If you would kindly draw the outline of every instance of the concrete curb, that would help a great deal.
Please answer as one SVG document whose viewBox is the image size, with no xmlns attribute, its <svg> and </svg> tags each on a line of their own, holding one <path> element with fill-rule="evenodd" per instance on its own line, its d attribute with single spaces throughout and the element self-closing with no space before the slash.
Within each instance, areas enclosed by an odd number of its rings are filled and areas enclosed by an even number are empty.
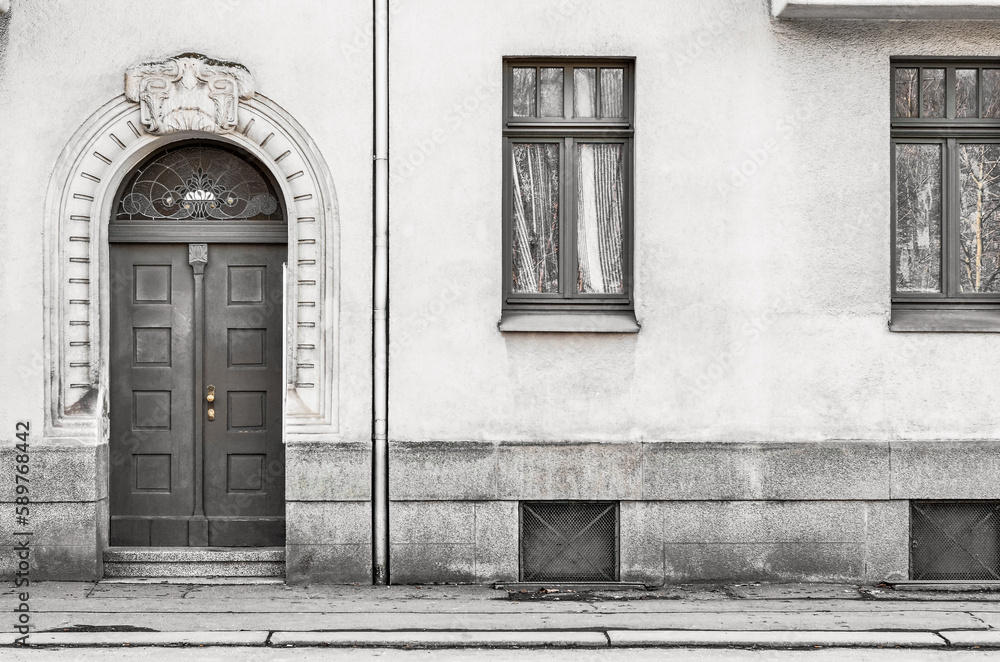
<svg viewBox="0 0 1000 662">
<path fill-rule="evenodd" d="M 274 646 L 327 646 L 396 647 L 404 646 L 423 647 L 555 647 L 564 648 L 587 647 L 608 647 L 608 638 L 603 632 L 585 631 L 454 631 L 328 632 L 284 632 L 274 632 L 269 643 Z"/>
<path fill-rule="evenodd" d="M 963 630 L 961 631 L 943 631 L 939 632 L 940 636 L 944 638 L 950 646 L 959 647 L 971 647 L 975 646 L 988 647 L 1000 647 L 1000 630 L 990 630 L 986 631 L 976 630 Z"/>
<path fill-rule="evenodd" d="M 941 647 L 949 644 L 940 635 L 928 632 L 812 631 L 690 631 L 668 630 L 649 631 L 627 630 L 609 630 L 607 633 L 612 647 L 708 646 L 717 647 L 744 647 L 748 646 L 770 648 L 808 647 Z"/>
<path fill-rule="evenodd" d="M 861 648 L 888 647 L 924 648 L 957 647 L 1000 647 L 1000 631 L 887 632 L 865 631 L 754 631 L 666 630 L 469 631 L 246 631 L 176 632 L 53 632 L 33 633 L 27 638 L 30 647 L 91 647 L 98 648 L 156 646 L 349 647 L 388 648 L 573 648 L 701 647 L 772 648 L 856 647 Z M 19 634 L 1 633 L 0 646 L 13 646 Z"/>
<path fill-rule="evenodd" d="M 211 632 L 46 632 L 29 634 L 27 641 L 31 647 L 50 646 L 95 647 L 151 646 L 265 646 L 270 633 L 266 631 L 213 631 Z M 0 641 L 1 645 L 12 646 L 19 635 L 5 633 Z"/>
</svg>

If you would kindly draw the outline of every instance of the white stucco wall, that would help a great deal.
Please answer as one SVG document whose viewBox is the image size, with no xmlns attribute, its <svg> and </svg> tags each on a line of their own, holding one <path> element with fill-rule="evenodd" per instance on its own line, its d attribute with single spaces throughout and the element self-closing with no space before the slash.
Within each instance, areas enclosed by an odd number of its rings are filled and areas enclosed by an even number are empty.
<svg viewBox="0 0 1000 662">
<path fill-rule="evenodd" d="M 670 440 L 968 439 L 997 437 L 1000 412 L 993 404 L 1000 381 L 1000 347 L 994 334 L 897 334 L 887 330 L 890 300 L 889 57 L 896 55 L 1000 56 L 1000 24 L 970 22 L 775 22 L 763 0 L 648 0 L 622 4 L 585 0 L 510 0 L 500 10 L 461 0 L 399 1 L 391 19 L 391 271 L 390 438 L 398 440 Z M 636 60 L 635 215 L 636 311 L 643 328 L 638 335 L 501 334 L 496 328 L 501 306 L 501 58 L 516 55 L 634 56 Z"/>
<path fill-rule="evenodd" d="M 340 221 L 339 324 L 339 439 L 360 441 L 370 439 L 371 164 L 372 55 L 368 31 L 372 19 L 370 2 L 301 0 L 281 6 L 262 0 L 185 0 L 158 4 L 103 0 L 99 5 L 55 0 L 16 1 L 3 19 L 10 22 L 5 46 L 0 58 L 0 231 L 6 250 L 0 266 L 0 335 L 3 345 L 4 382 L 0 387 L 0 421 L 30 420 L 41 433 L 46 373 L 42 306 L 43 266 L 43 208 L 52 171 L 59 154 L 78 127 L 100 106 L 122 93 L 125 67 L 134 63 L 190 51 L 245 64 L 255 76 L 258 91 L 286 109 L 314 139 L 331 171 Z"/>
</svg>

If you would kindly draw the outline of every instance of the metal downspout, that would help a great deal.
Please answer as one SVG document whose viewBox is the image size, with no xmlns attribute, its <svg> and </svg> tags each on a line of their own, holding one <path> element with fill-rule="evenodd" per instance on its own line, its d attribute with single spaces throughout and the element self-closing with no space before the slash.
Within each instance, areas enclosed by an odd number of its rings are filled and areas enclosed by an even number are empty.
<svg viewBox="0 0 1000 662">
<path fill-rule="evenodd" d="M 387 428 L 388 388 L 388 226 L 388 133 L 389 129 L 388 66 L 389 45 L 388 40 L 388 0 L 374 0 L 375 39 L 374 44 L 374 220 L 373 313 L 373 428 L 372 432 L 373 452 L 372 490 L 373 584 L 386 586 L 389 582 L 388 501 L 388 451 Z"/>
</svg>

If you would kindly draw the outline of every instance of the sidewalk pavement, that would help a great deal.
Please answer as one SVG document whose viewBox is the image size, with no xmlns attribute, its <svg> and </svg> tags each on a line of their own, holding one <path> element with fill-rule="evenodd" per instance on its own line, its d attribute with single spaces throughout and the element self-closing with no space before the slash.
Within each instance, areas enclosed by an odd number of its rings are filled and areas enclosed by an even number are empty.
<svg viewBox="0 0 1000 662">
<path fill-rule="evenodd" d="M 232 584 L 156 583 L 58 582 L 33 583 L 28 592 L 32 630 L 26 642 L 34 646 L 62 647 L 181 646 L 480 648 L 734 647 L 739 648 L 892 647 L 945 649 L 1000 648 L 1000 593 L 968 592 L 897 591 L 889 587 L 821 584 L 745 584 L 672 586 L 654 590 L 601 590 L 514 588 L 505 591 L 486 586 L 287 586 L 281 583 Z M 7 617 L 0 622 L 0 646 L 13 646 L 19 636 L 15 629 L 19 590 L 8 586 L 2 592 Z"/>
</svg>

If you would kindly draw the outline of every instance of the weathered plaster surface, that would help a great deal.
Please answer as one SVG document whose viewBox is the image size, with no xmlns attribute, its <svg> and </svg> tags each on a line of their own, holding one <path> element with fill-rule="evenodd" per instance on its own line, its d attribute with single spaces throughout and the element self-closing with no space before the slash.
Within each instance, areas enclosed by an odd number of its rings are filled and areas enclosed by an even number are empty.
<svg viewBox="0 0 1000 662">
<path fill-rule="evenodd" d="M 630 3 L 628 12 L 611 3 L 515 1 L 489 14 L 462 0 L 400 5 L 394 18 L 391 48 L 392 146 L 390 432 L 396 440 L 587 441 L 788 441 L 994 438 L 1000 426 L 1000 410 L 992 404 L 1000 382 L 1000 357 L 992 334 L 912 335 L 889 333 L 889 57 L 895 55 L 1000 56 L 1000 25 L 993 22 L 776 22 L 760 0 Z M 636 57 L 635 204 L 637 335 L 499 333 L 501 297 L 501 62 L 508 55 L 623 55 Z M 447 75 L 430 75 L 426 62 L 447 63 Z"/>
<path fill-rule="evenodd" d="M 47 440 L 43 434 L 45 389 L 51 375 L 44 348 L 50 339 L 43 321 L 44 246 L 55 230 L 44 223 L 45 196 L 58 158 L 72 136 L 93 112 L 122 94 L 124 73 L 130 64 L 191 51 L 241 63 L 253 73 L 259 94 L 275 101 L 306 130 L 329 166 L 340 224 L 341 258 L 339 271 L 327 264 L 327 277 L 339 279 L 339 359 L 331 368 L 339 381 L 337 429 L 297 441 L 346 448 L 344 457 L 354 457 L 357 443 L 366 448 L 370 437 L 371 349 L 371 50 L 365 30 L 371 23 L 371 3 L 358 1 L 330 3 L 308 0 L 277 12 L 266 3 L 187 0 L 137 11 L 134 3 L 115 0 L 102 3 L 99 13 L 78 3 L 53 0 L 46 2 L 16 2 L 0 21 L 0 172 L 4 172 L 0 210 L 0 231 L 6 250 L 0 269 L 0 336 L 3 340 L 4 384 L 0 388 L 0 416 L 5 444 L 13 446 L 15 421 L 32 423 L 32 475 L 39 477 L 31 499 L 40 504 L 38 532 L 56 536 L 61 529 L 75 532 L 70 540 L 37 540 L 38 578 L 86 579 L 101 576 L 100 553 L 107 544 L 107 447 L 89 431 L 86 438 L 69 435 Z M 367 575 L 371 543 L 357 543 L 289 546 L 289 576 L 354 581 Z M 319 500 L 338 513 L 346 501 L 365 511 L 370 472 L 367 456 L 312 477 L 289 476 L 290 499 Z M 289 529 L 301 530 L 308 515 L 289 505 Z M 0 554 L 0 574 L 9 572 L 10 549 Z M 317 483 L 323 476 L 339 480 L 336 490 Z M 335 573 L 325 567 L 339 558 L 346 559 Z M 175 30 L 179 17 L 197 17 Z M 313 463 L 323 464 L 322 452 Z"/>
<path fill-rule="evenodd" d="M 327 3 L 298 3 L 293 11 L 276 12 L 261 3 L 183 2 L 139 12 L 128 2 L 105 2 L 100 13 L 70 2 L 18 3 L 0 20 L 9 21 L 0 87 L 1 141 L 0 167 L 5 174 L 4 195 L 0 203 L 0 229 L 10 250 L 0 270 L 0 297 L 5 303 L 0 317 L 10 378 L 0 401 L 0 420 L 30 420 L 41 431 L 45 374 L 42 319 L 42 246 L 46 231 L 41 220 L 47 185 L 57 157 L 80 124 L 95 110 L 122 93 L 124 71 L 130 64 L 187 51 L 201 51 L 222 59 L 239 61 L 253 72 L 260 92 L 277 102 L 305 127 L 328 162 L 336 190 L 344 244 L 370 245 L 371 50 L 367 47 L 347 49 L 370 22 L 370 3 L 339 3 L 333 12 Z M 341 302 L 340 372 L 340 440 L 366 440 L 370 433 L 370 324 L 371 277 L 370 254 L 367 250 L 344 251 L 340 272 Z M 169 25 L 182 15 L 199 15 L 211 20 L 186 21 L 182 37 L 174 30 L 149 30 L 150 25 Z M 317 76 L 323 70 L 322 83 L 303 84 Z M 316 38 L 303 38 L 304 25 Z M 278 44 L 282 47 L 262 48 L 261 44 Z"/>
</svg>

